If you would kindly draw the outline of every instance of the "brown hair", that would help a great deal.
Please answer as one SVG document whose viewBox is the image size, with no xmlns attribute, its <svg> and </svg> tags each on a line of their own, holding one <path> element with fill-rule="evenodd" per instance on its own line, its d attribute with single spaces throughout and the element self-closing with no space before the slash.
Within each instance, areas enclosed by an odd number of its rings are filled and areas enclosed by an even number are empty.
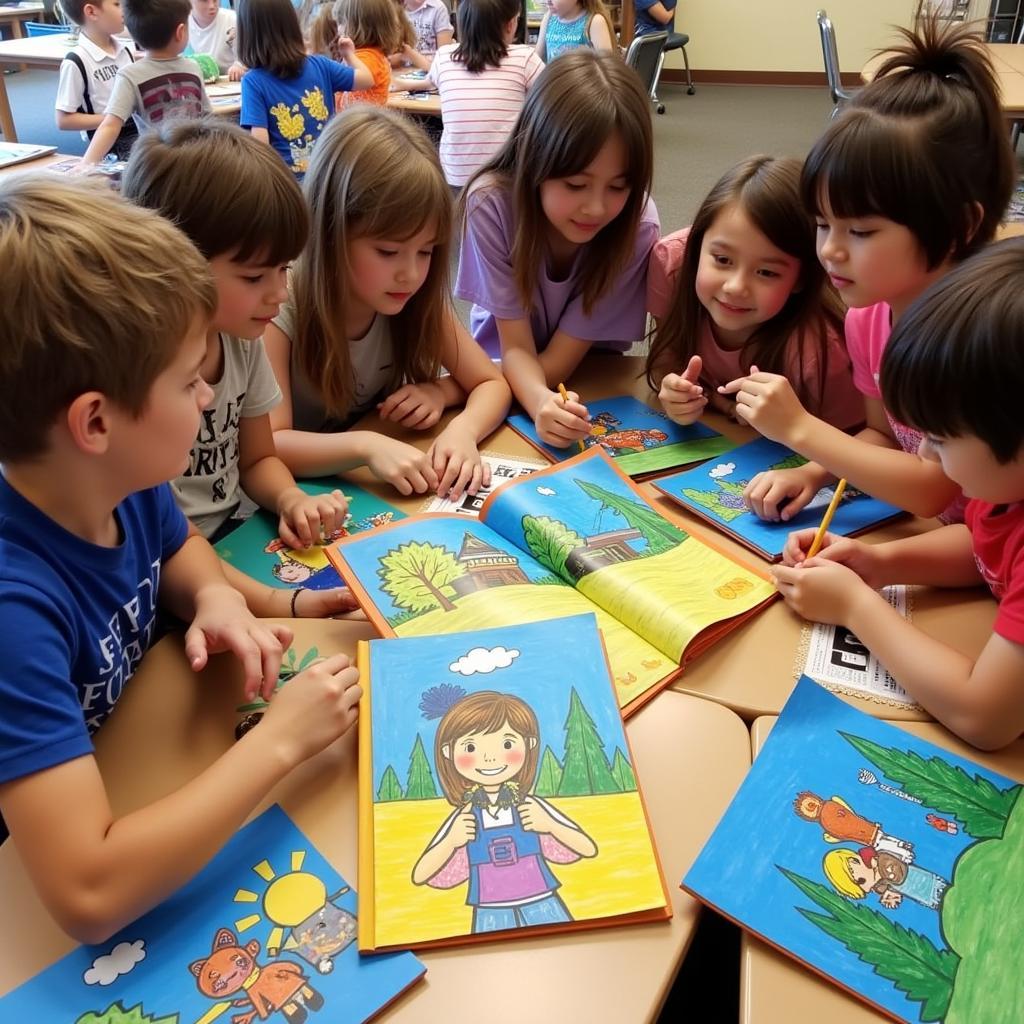
<svg viewBox="0 0 1024 1024">
<path fill-rule="evenodd" d="M 698 350 L 701 331 L 709 316 L 697 296 L 695 287 L 704 237 L 720 213 L 736 204 L 770 243 L 801 263 L 797 286 L 779 313 L 754 331 L 738 354 L 744 374 L 753 364 L 768 372 L 786 374 L 790 341 L 796 346 L 801 375 L 791 382 L 803 405 L 820 416 L 828 372 L 828 329 L 843 335 L 843 307 L 816 255 L 815 222 L 802 201 L 800 190 L 800 161 L 760 155 L 746 159 L 732 168 L 717 182 L 699 208 L 687 237 L 684 256 L 669 311 L 656 326 L 646 364 L 647 383 L 656 391 L 664 374 L 674 367 L 682 368 Z M 813 381 L 809 369 L 812 355 L 817 364 Z"/>
<path fill-rule="evenodd" d="M 142 206 L 157 210 L 183 230 L 207 259 L 230 252 L 233 260 L 241 263 L 258 260 L 267 267 L 289 262 L 301 252 L 309 233 L 309 215 L 298 183 L 275 151 L 236 126 L 216 117 L 197 119 L 176 119 L 144 134 L 135 145 L 122 179 L 122 194 Z"/>
<path fill-rule="evenodd" d="M 944 28 L 931 18 L 916 33 L 901 28 L 904 44 L 894 48 L 873 79 L 818 140 L 806 158 L 801 188 L 808 208 L 819 211 L 825 200 L 836 216 L 850 218 L 878 215 L 908 227 L 920 243 L 931 270 L 948 258 L 959 261 L 991 240 L 1002 218 L 1016 182 L 1015 162 L 1000 109 L 996 79 L 980 38 L 968 27 L 953 23 Z M 980 224 L 975 203 L 983 210 Z"/>
<path fill-rule="evenodd" d="M 290 0 L 240 0 L 237 17 L 237 52 L 239 60 L 248 67 L 263 69 L 280 78 L 288 79 L 297 77 L 303 70 L 307 56 L 298 16 Z"/>
<path fill-rule="evenodd" d="M 46 452 L 49 432 L 62 409 L 86 391 L 98 390 L 134 416 L 145 410 L 153 380 L 174 360 L 197 315 L 211 315 L 216 305 L 216 291 L 205 262 L 183 233 L 152 211 L 138 208 L 114 195 L 105 184 L 65 181 L 45 173 L 16 175 L 0 184 L 0 262 L 10 294 L 19 296 L 0 319 L 0 461 L 26 461 Z"/>
<path fill-rule="evenodd" d="M 438 726 L 434 746 L 434 755 L 439 783 L 448 802 L 454 806 L 461 805 L 468 781 L 455 769 L 452 757 L 445 757 L 441 749 L 448 744 L 450 748 L 459 737 L 472 733 L 494 733 L 507 724 L 527 740 L 524 762 L 516 778 L 520 793 L 524 796 L 533 788 L 539 757 L 539 728 L 537 718 L 531 707 L 517 696 L 491 691 L 481 691 L 462 698 L 447 711 Z M 532 745 L 528 742 L 531 737 L 535 741 Z"/>
<path fill-rule="evenodd" d="M 398 52 L 403 42 L 404 32 L 394 0 L 336 0 L 333 9 L 334 18 L 342 34 L 351 37 L 356 48 L 376 48 L 388 56 Z"/>
<path fill-rule="evenodd" d="M 134 41 L 145 50 L 161 49 L 169 45 L 178 27 L 186 24 L 191 10 L 190 0 L 123 0 L 123 15 L 126 28 Z"/>
<path fill-rule="evenodd" d="M 399 313 L 389 319 L 395 357 L 391 387 L 403 381 L 420 382 L 437 376 L 446 324 L 453 317 L 448 282 L 452 200 L 435 152 L 423 130 L 399 113 L 364 103 L 351 108 L 329 121 L 314 150 L 304 182 L 305 195 L 311 211 L 311 242 L 295 263 L 291 288 L 296 311 L 296 332 L 292 340 L 292 358 L 311 382 L 318 382 L 322 399 L 330 415 L 343 418 L 351 408 L 355 387 L 343 317 L 349 294 L 348 246 L 354 239 L 366 237 L 399 241 L 413 237 L 430 226 L 436 226 L 436 240 L 426 281 Z"/>
<path fill-rule="evenodd" d="M 579 280 L 586 313 L 610 287 L 632 255 L 653 172 L 653 150 L 650 101 L 635 72 L 614 55 L 581 48 L 564 54 L 547 66 L 532 87 L 509 138 L 497 155 L 471 178 L 463 192 L 463 210 L 468 212 L 472 205 L 471 190 L 478 180 L 483 188 L 495 186 L 508 192 L 511 199 L 515 228 L 511 256 L 514 281 L 523 305 L 532 305 L 538 270 L 547 258 L 547 222 L 539 200 L 539 187 L 547 180 L 569 177 L 585 170 L 611 136 L 620 135 L 628 163 L 625 171 L 630 191 L 623 211 L 581 250 Z"/>
<path fill-rule="evenodd" d="M 457 12 L 458 41 L 451 59 L 462 63 L 470 73 L 480 73 L 487 67 L 498 67 L 508 51 L 504 33 L 507 23 L 521 14 L 522 8 L 519 0 L 461 0 Z"/>
</svg>

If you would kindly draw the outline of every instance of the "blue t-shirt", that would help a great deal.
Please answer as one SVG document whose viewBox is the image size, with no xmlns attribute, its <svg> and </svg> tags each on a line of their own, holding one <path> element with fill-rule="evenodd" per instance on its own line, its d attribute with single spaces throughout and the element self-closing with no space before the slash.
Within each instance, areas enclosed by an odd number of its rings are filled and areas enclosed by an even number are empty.
<svg viewBox="0 0 1024 1024">
<path fill-rule="evenodd" d="M 65 530 L 25 499 L 0 474 L 0 616 L 5 636 L 0 676 L 0 783 L 18 778 L 92 753 L 92 735 L 109 715 L 149 645 L 153 632 L 162 564 L 179 550 L 187 536 L 188 526 L 167 484 L 131 495 L 115 509 L 122 539 L 115 549 L 94 545 Z"/>
<path fill-rule="evenodd" d="M 673 31 L 672 22 L 664 24 L 650 16 L 648 9 L 656 3 L 660 1 L 666 10 L 674 12 L 678 0 L 634 0 L 635 14 L 635 35 L 640 36 L 662 31 Z"/>
<path fill-rule="evenodd" d="M 240 123 L 245 128 L 263 128 L 268 131 L 271 144 L 297 176 L 304 176 L 314 146 L 327 122 L 334 112 L 334 93 L 353 90 L 354 70 L 348 66 L 323 56 L 308 56 L 301 74 L 291 79 L 280 78 L 263 69 L 252 68 L 242 77 Z"/>
</svg>

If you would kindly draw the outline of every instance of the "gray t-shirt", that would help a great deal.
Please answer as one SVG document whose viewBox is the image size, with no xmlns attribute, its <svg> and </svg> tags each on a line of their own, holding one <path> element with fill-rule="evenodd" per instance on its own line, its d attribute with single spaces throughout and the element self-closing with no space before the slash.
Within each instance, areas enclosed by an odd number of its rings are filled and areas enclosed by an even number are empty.
<svg viewBox="0 0 1024 1024">
<path fill-rule="evenodd" d="M 312 432 L 332 432 L 346 429 L 357 419 L 372 408 L 377 398 L 393 377 L 393 347 L 388 316 L 377 315 L 363 338 L 349 341 L 349 351 L 355 383 L 353 406 L 344 419 L 330 415 L 324 405 L 319 388 L 313 385 L 292 356 L 290 360 L 290 369 L 293 429 Z M 295 309 L 290 297 L 273 322 L 292 343 L 295 335 Z M 291 351 L 296 351 L 293 343 Z"/>
<path fill-rule="evenodd" d="M 241 419 L 265 415 L 281 401 L 281 394 L 261 340 L 249 341 L 222 334 L 223 370 L 219 381 L 213 384 L 214 397 L 209 407 L 204 410 L 198 436 L 191 450 L 188 469 L 171 483 L 180 508 L 203 535 L 209 537 L 234 511 L 242 497 L 239 475 L 239 431 Z"/>
<path fill-rule="evenodd" d="M 193 60 L 179 56 L 171 59 L 158 59 L 146 57 L 119 69 L 105 113 L 114 115 L 124 121 L 133 115 L 140 132 L 151 125 L 156 126 L 170 119 L 183 117 L 196 118 L 212 110 L 203 85 L 202 77 L 198 64 Z"/>
</svg>

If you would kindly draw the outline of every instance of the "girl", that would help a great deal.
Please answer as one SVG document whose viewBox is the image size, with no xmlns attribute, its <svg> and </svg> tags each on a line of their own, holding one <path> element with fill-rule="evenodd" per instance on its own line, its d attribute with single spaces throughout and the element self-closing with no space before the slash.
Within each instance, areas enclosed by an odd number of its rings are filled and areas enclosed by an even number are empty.
<svg viewBox="0 0 1024 1024">
<path fill-rule="evenodd" d="M 293 267 L 290 301 L 265 334 L 265 344 L 285 400 L 270 413 L 278 453 L 295 474 L 319 476 L 362 465 L 405 495 L 433 490 L 458 497 L 465 489 L 474 494 L 490 478 L 475 445 L 501 422 L 509 406 L 509 388 L 496 369 L 457 321 L 447 289 L 452 201 L 433 150 L 422 130 L 399 114 L 363 104 L 345 112 L 329 125 L 313 157 L 305 187 L 313 221 L 310 242 Z M 465 402 L 465 408 L 449 422 L 425 454 L 405 442 L 367 430 L 345 431 L 353 420 L 373 408 L 380 394 L 388 395 L 378 407 L 382 418 L 415 430 L 434 427 L 446 407 Z M 442 363 L 452 374 L 436 379 Z"/>
<path fill-rule="evenodd" d="M 446 890 L 469 880 L 467 903 L 473 907 L 473 933 L 570 921 L 572 916 L 556 891 L 559 885 L 547 862 L 563 864 L 597 855 L 597 846 L 585 832 L 546 801 L 530 794 L 535 778 L 540 751 L 538 721 L 530 706 L 514 695 L 483 691 L 459 698 L 444 714 L 435 735 L 434 753 L 438 779 L 447 801 L 455 808 L 432 839 L 412 870 L 412 883 Z"/>
<path fill-rule="evenodd" d="M 566 51 L 582 47 L 591 47 L 597 50 L 610 51 L 614 49 L 615 35 L 610 16 L 602 0 L 549 0 L 549 9 L 542 19 L 535 50 L 542 60 L 549 63 Z"/>
<path fill-rule="evenodd" d="M 407 63 L 427 71 L 437 50 L 453 41 L 453 29 L 448 8 L 444 0 L 403 0 L 397 0 L 412 28 L 414 37 L 410 44 L 402 47 L 404 52 L 391 56 L 392 67 Z"/>
<path fill-rule="evenodd" d="M 458 9 L 459 43 L 439 48 L 425 80 L 403 79 L 399 86 L 412 92 L 436 88 L 441 99 L 443 129 L 440 145 L 440 157 L 446 180 L 455 188 L 461 187 L 482 165 L 493 157 L 507 138 L 523 106 L 527 90 L 543 70 L 543 63 L 530 46 L 513 43 L 521 10 L 520 0 L 463 0 Z"/>
<path fill-rule="evenodd" d="M 722 177 L 703 202 L 691 227 L 661 239 L 652 250 L 647 283 L 648 309 L 658 322 L 647 361 L 647 378 L 671 420 L 684 425 L 697 421 L 707 404 L 731 414 L 733 402 L 715 390 L 756 366 L 788 377 L 803 404 L 841 430 L 864 425 L 864 401 L 853 384 L 849 360 L 842 339 L 841 304 L 816 257 L 814 223 L 802 203 L 799 161 L 756 156 L 739 163 Z"/>
<path fill-rule="evenodd" d="M 953 265 L 991 241 L 1015 184 L 1015 164 L 1000 110 L 995 79 L 979 39 L 963 26 L 953 25 L 941 30 L 931 21 L 916 34 L 904 32 L 907 41 L 881 67 L 877 76 L 815 144 L 804 166 L 802 184 L 805 200 L 818 216 L 818 256 L 849 308 L 845 330 L 856 383 L 867 402 L 867 428 L 851 438 L 806 410 L 784 377 L 756 370 L 719 390 L 736 396 L 737 413 L 766 436 L 782 442 L 813 461 L 797 469 L 766 472 L 752 479 L 744 495 L 750 506 L 763 519 L 786 520 L 806 505 L 820 487 L 839 475 L 859 489 L 920 515 L 961 522 L 963 505 L 956 487 L 936 465 L 915 455 L 922 437 L 887 414 L 877 384 L 882 355 L 894 324 L 916 297 Z"/>
<path fill-rule="evenodd" d="M 545 68 L 531 92 L 507 143 L 467 186 L 457 295 L 475 303 L 472 313 L 473 332 L 489 354 L 500 355 L 511 387 L 545 442 L 563 448 L 589 434 L 588 412 L 570 391 L 567 402 L 558 395 L 557 386 L 572 373 L 592 345 L 623 351 L 644 334 L 646 263 L 659 231 L 657 213 L 648 195 L 652 171 L 652 133 L 649 101 L 635 73 L 615 56 L 579 48 Z"/>
<path fill-rule="evenodd" d="M 353 92 L 341 97 L 341 108 L 363 101 L 383 106 L 387 105 L 391 82 L 391 67 L 389 56 L 399 50 L 404 40 L 402 16 L 393 0 L 337 0 L 333 9 L 333 15 L 341 35 L 351 37 L 356 48 L 356 54 L 372 74 L 372 86 L 360 92 Z"/>
<path fill-rule="evenodd" d="M 333 110 L 331 99 L 335 92 L 367 88 L 373 83 L 370 73 L 355 53 L 351 39 L 339 39 L 339 50 L 346 64 L 341 64 L 321 56 L 307 56 L 298 18 L 290 0 L 244 0 L 238 14 L 238 56 L 249 70 L 242 79 L 240 125 L 248 128 L 256 138 L 272 146 L 300 179 L 307 168 L 311 152 Z"/>
</svg>

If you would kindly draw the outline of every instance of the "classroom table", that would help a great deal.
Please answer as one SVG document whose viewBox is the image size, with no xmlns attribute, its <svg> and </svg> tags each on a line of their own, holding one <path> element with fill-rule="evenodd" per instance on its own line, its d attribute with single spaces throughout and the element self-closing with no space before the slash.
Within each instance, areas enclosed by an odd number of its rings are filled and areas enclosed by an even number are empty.
<svg viewBox="0 0 1024 1024">
<path fill-rule="evenodd" d="M 27 21 L 39 20 L 43 15 L 45 10 L 43 3 L 23 3 L 18 5 L 0 4 L 0 26 L 9 25 L 13 39 L 24 39 L 23 23 Z"/>
<path fill-rule="evenodd" d="M 700 905 L 677 887 L 741 782 L 750 764 L 749 732 L 737 716 L 720 705 L 669 692 L 628 721 L 627 729 L 662 863 L 674 915 L 670 921 L 422 952 L 428 970 L 425 982 L 415 986 L 379 1019 L 402 1022 L 457 1020 L 469 993 L 531 992 L 544 1001 L 538 1020 L 637 1021 L 655 1019 L 693 936 Z M 179 637 L 171 635 L 151 649 L 97 740 L 97 759 L 116 813 L 122 814 L 165 795 L 195 776 L 232 744 L 241 690 L 239 665 L 229 656 L 218 657 L 196 678 L 188 667 Z M 278 801 L 329 860 L 350 882 L 357 878 L 356 734 L 354 730 L 291 774 L 268 795 L 264 805 Z M 40 905 L 11 842 L 0 847 L 0 883 L 7 926 L 0 935 L 0 994 L 8 992 L 74 947 Z M 295 630 L 297 651 L 354 652 L 356 641 L 373 636 L 367 621 L 286 621 Z M 486 1015 L 489 1024 L 520 1024 L 524 1011 L 522 998 L 488 1000 Z"/>
<path fill-rule="evenodd" d="M 441 118 L 441 103 L 439 95 L 434 92 L 413 92 L 398 91 L 389 93 L 388 103 L 389 107 L 411 113 Z"/>
<path fill-rule="evenodd" d="M 792 1022 L 827 1021 L 831 1024 L 870 1024 L 891 1019 L 756 938 L 743 934 L 741 946 L 740 1008 L 742 1024 L 788 1024 Z M 901 723 L 900 727 L 915 735 L 1018 781 L 1024 781 L 1024 740 L 1019 740 L 997 753 L 985 753 L 968 746 L 936 723 Z M 751 726 L 752 752 L 756 757 L 777 718 L 770 716 L 756 719 Z"/>
</svg>

